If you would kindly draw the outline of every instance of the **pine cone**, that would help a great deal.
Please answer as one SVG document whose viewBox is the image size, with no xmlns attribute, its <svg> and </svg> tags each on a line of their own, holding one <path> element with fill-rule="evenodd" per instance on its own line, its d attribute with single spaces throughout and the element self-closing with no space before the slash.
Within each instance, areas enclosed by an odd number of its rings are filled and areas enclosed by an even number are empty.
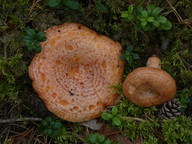
<svg viewBox="0 0 192 144">
<path fill-rule="evenodd" d="M 181 111 L 180 102 L 175 99 L 173 99 L 163 105 L 161 109 L 160 110 L 160 115 L 159 113 L 160 118 L 165 119 L 169 119 L 167 118 L 173 119 L 180 115 L 181 115 Z"/>
</svg>

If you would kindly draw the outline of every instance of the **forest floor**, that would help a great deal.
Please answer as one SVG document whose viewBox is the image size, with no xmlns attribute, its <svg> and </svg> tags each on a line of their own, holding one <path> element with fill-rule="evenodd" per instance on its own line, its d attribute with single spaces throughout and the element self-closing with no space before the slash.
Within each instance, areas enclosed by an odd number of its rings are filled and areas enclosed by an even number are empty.
<svg viewBox="0 0 192 144">
<path fill-rule="evenodd" d="M 137 143 L 152 144 L 192 144 L 192 0 L 165 0 L 161 1 L 157 0 L 86 0 L 19 0 L 15 1 L 1 0 L 0 3 L 0 144 L 79 144 L 83 143 L 97 144 L 101 143 L 106 144 L 133 144 Z M 73 123 L 61 119 L 49 112 L 42 101 L 35 92 L 28 74 L 28 68 L 35 54 L 41 51 L 39 43 L 44 40 L 32 36 L 27 31 L 29 29 L 43 37 L 44 31 L 53 26 L 62 24 L 67 22 L 80 23 L 102 35 L 106 35 L 115 41 L 118 41 L 123 47 L 122 59 L 126 62 L 123 77 L 123 82 L 128 74 L 137 68 L 145 66 L 148 58 L 153 55 L 158 56 L 161 60 L 162 69 L 171 75 L 175 80 L 177 87 L 177 92 L 175 97 L 175 101 L 170 101 L 171 106 L 167 106 L 167 104 L 145 108 L 140 107 L 128 101 L 124 96 L 122 92 L 122 83 L 118 84 L 111 86 L 122 98 L 116 106 L 112 107 L 108 107 L 106 113 L 114 118 L 102 117 L 86 123 Z M 164 110 L 162 115 L 162 109 L 168 109 L 172 116 L 171 118 Z M 174 113 L 173 106 L 177 102 L 178 109 Z M 28 35 L 31 39 L 31 43 L 24 40 Z M 162 118 L 163 113 L 166 117 Z"/>
</svg>

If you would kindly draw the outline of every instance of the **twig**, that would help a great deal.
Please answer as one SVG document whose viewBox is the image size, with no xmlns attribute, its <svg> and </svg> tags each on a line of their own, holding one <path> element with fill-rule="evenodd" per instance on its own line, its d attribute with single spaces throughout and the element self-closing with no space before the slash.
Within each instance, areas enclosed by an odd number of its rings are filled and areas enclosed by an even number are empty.
<svg viewBox="0 0 192 144">
<path fill-rule="evenodd" d="M 14 142 L 14 140 L 19 141 L 23 140 L 24 138 L 25 137 L 29 135 L 33 130 L 33 128 L 31 129 L 27 129 L 26 131 L 19 133 L 17 133 L 11 136 L 11 138 Z"/>
<path fill-rule="evenodd" d="M 30 13 L 32 11 L 41 0 L 34 0 L 32 6 L 30 8 Z"/>
<path fill-rule="evenodd" d="M 153 122 L 154 122 L 154 120 L 150 118 L 147 114 L 144 114 L 145 117 L 149 120 Z"/>
<path fill-rule="evenodd" d="M 109 136 L 119 134 L 123 132 L 124 132 L 128 131 L 126 130 L 122 131 L 117 131 L 105 134 L 107 136 Z"/>
<path fill-rule="evenodd" d="M 192 67 L 192 65 L 185 60 L 183 58 L 183 62 L 189 67 Z"/>
<path fill-rule="evenodd" d="M 129 119 L 142 122 L 147 121 L 145 120 L 140 118 L 134 117 L 121 117 L 124 119 Z"/>
<path fill-rule="evenodd" d="M 35 138 L 33 139 L 39 143 L 44 144 L 46 144 L 37 138 Z"/>
<path fill-rule="evenodd" d="M 176 10 L 172 5 L 169 0 L 167 0 L 168 5 L 170 6 L 177 18 L 179 22 L 183 22 L 183 19 L 182 18 Z"/>
<path fill-rule="evenodd" d="M 14 126 L 19 127 L 24 129 L 28 129 L 26 127 L 20 124 L 12 123 L 11 122 L 10 126 Z"/>
<path fill-rule="evenodd" d="M 9 123 L 23 121 L 40 121 L 43 119 L 41 118 L 30 117 L 26 117 L 24 118 L 10 119 L 0 119 L 0 123 Z"/>
<path fill-rule="evenodd" d="M 184 24 L 188 25 L 192 24 L 192 19 L 184 19 L 183 21 L 178 24 Z"/>
<path fill-rule="evenodd" d="M 7 128 L 3 131 L 4 132 L 0 134 L 0 140 L 3 136 L 3 134 L 7 134 L 6 135 L 4 138 L 4 142 L 8 140 L 9 135 L 10 131 L 10 125 L 9 127 L 5 127 Z"/>
<path fill-rule="evenodd" d="M 6 43 L 5 42 L 4 51 L 4 57 L 7 58 L 7 48 L 8 44 Z"/>
</svg>

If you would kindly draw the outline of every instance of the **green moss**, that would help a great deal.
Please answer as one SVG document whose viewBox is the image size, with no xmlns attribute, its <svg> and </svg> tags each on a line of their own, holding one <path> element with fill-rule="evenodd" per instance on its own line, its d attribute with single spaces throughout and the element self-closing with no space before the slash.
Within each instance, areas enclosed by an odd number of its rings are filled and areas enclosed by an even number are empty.
<svg viewBox="0 0 192 144">
<path fill-rule="evenodd" d="M 184 116 L 182 116 L 178 118 L 173 120 L 164 120 L 162 126 L 162 131 L 165 138 L 164 140 L 169 144 L 176 144 L 181 143 L 190 144 L 192 140 L 192 130 L 191 132 L 192 126 L 192 121 L 191 119 Z"/>
<path fill-rule="evenodd" d="M 16 32 L 14 33 L 13 33 L 5 35 L 5 40 L 2 44 L 3 50 L 1 54 L 2 54 L 0 58 L 0 76 L 2 80 L 1 79 L 0 86 L 0 97 L 1 99 L 6 98 L 6 99 L 11 98 L 16 98 L 19 92 L 19 90 L 21 87 L 20 83 L 18 86 L 19 78 L 26 72 L 27 66 L 25 61 L 23 61 L 23 56 L 22 45 L 23 45 L 20 40 L 19 42 L 19 36 L 21 39 L 21 33 L 17 32 Z"/>
<path fill-rule="evenodd" d="M 183 19 L 187 19 L 191 17 L 192 9 L 191 10 L 192 5 L 192 1 L 190 0 L 181 0 L 177 2 L 175 6 L 177 10 L 182 17 Z"/>
<path fill-rule="evenodd" d="M 126 2 L 123 0 L 117 0 L 113 1 L 109 0 L 104 0 L 105 4 L 109 7 L 111 12 L 114 14 L 118 14 L 123 10 L 125 5 L 126 5 Z"/>
</svg>

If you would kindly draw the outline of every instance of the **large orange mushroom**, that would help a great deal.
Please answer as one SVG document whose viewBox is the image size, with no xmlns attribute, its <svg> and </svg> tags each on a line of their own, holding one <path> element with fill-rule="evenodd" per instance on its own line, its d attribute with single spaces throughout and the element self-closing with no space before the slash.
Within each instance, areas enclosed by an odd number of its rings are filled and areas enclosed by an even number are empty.
<svg viewBox="0 0 192 144">
<path fill-rule="evenodd" d="M 80 24 L 74 23 L 66 23 L 59 26 L 55 26 L 45 31 L 47 39 L 46 41 L 41 43 L 42 50 L 41 53 L 35 55 L 29 67 L 29 75 L 32 80 L 33 88 L 44 102 L 47 108 L 57 116 L 71 122 L 80 122 L 93 119 L 98 117 L 101 115 L 101 111 L 107 106 L 116 104 L 120 98 L 120 96 L 112 90 L 109 86 L 122 81 L 124 62 L 120 58 L 122 48 L 120 44 L 105 36 L 98 35 L 96 32 Z"/>
<path fill-rule="evenodd" d="M 123 92 L 126 98 L 135 104 L 139 106 L 144 107 L 155 106 L 160 105 L 172 99 L 176 94 L 176 84 L 174 80 L 168 73 L 161 69 L 160 60 L 157 56 L 153 56 L 148 59 L 147 63 L 147 67 L 143 67 L 139 68 L 136 69 L 127 76 L 123 84 Z"/>
</svg>

